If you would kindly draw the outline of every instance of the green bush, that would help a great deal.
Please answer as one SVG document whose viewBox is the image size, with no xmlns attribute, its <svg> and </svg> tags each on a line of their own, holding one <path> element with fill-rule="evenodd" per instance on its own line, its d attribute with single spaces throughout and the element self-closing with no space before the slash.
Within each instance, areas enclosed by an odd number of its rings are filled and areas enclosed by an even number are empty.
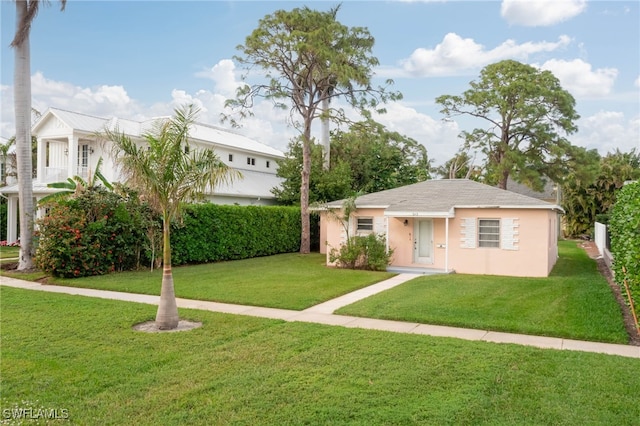
<svg viewBox="0 0 640 426">
<path fill-rule="evenodd" d="M 614 259 L 613 270 L 617 284 L 623 285 L 623 280 L 627 280 L 637 313 L 640 309 L 640 182 L 636 182 L 624 186 L 618 191 L 616 202 L 611 211 L 609 227 L 611 236 L 611 252 Z M 622 269 L 626 268 L 626 274 Z M 627 294 L 623 289 L 623 294 Z"/>
<path fill-rule="evenodd" d="M 389 264 L 393 251 L 391 248 L 387 252 L 385 236 L 373 234 L 365 236 L 358 236 L 349 238 L 339 249 L 334 248 L 330 249 L 329 258 L 332 263 L 335 261 L 338 267 L 350 269 L 362 269 L 378 271 L 384 271 Z"/>
<path fill-rule="evenodd" d="M 37 248 L 34 260 L 37 266 L 44 271 L 54 276 L 67 277 L 78 277 L 104 274 L 117 270 L 127 270 L 139 267 L 142 261 L 146 261 L 148 248 L 146 235 L 147 229 L 153 221 L 153 217 L 146 205 L 140 204 L 136 196 L 121 196 L 101 188 L 94 188 L 68 199 L 60 199 L 47 204 L 48 214 L 37 222 L 36 242 Z"/>
<path fill-rule="evenodd" d="M 176 265 L 242 259 L 298 251 L 300 246 L 300 209 L 296 207 L 270 206 L 247 206 L 204 204 L 193 204 L 185 206 L 180 223 L 175 223 L 171 230 L 172 264 Z"/>
</svg>

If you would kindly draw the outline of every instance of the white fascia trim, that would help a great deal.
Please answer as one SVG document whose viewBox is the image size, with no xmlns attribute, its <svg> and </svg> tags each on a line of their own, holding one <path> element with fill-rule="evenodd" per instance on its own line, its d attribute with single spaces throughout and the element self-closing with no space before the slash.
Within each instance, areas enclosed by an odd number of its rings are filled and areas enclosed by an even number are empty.
<svg viewBox="0 0 640 426">
<path fill-rule="evenodd" d="M 529 206 L 525 205 L 465 205 L 457 206 L 453 207 L 462 209 L 464 208 L 475 209 L 525 209 L 538 210 L 536 209 L 545 210 L 556 210 L 564 213 L 564 210 L 559 205 L 551 204 L 547 206 L 545 205 L 533 205 Z"/>
<path fill-rule="evenodd" d="M 455 217 L 454 212 L 423 212 L 401 211 L 385 211 L 383 216 L 392 217 L 402 217 L 409 218 L 413 217 L 436 218 L 445 218 L 449 217 L 450 218 Z"/>
</svg>

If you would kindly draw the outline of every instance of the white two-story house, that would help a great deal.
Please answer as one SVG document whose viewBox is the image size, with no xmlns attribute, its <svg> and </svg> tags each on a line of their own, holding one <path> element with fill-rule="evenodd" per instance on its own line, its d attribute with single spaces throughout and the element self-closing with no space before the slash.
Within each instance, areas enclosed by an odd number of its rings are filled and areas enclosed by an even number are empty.
<svg viewBox="0 0 640 426">
<path fill-rule="evenodd" d="M 32 134 L 38 139 L 36 172 L 33 183 L 33 193 L 36 201 L 57 190 L 48 187 L 48 183 L 65 181 L 75 175 L 87 179 L 93 173 L 100 158 L 104 160 L 100 170 L 109 182 L 118 182 L 122 180 L 111 154 L 111 144 L 95 136 L 106 128 L 123 132 L 133 139 L 143 141 L 142 136 L 156 119 L 141 122 L 117 118 L 102 118 L 54 108 L 49 108 L 32 127 Z M 220 185 L 206 196 L 209 201 L 219 204 L 262 205 L 275 204 L 275 197 L 270 190 L 281 185 L 282 179 L 277 176 L 277 160 L 284 158 L 283 152 L 232 131 L 196 122 L 190 129 L 190 141 L 196 148 L 213 149 L 221 161 L 240 172 L 242 176 L 231 183 Z M 18 239 L 18 187 L 16 183 L 0 188 L 0 194 L 8 198 L 7 241 L 11 243 Z"/>
</svg>

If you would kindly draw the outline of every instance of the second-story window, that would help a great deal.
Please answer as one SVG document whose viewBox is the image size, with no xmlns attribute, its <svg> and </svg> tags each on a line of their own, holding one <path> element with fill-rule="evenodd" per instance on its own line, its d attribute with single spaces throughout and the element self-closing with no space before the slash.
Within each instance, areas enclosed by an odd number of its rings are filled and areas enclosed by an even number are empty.
<svg viewBox="0 0 640 426">
<path fill-rule="evenodd" d="M 233 162 L 233 154 L 228 154 L 228 160 L 229 162 Z"/>
<path fill-rule="evenodd" d="M 247 157 L 247 165 L 250 165 L 255 166 L 255 163 L 256 159 L 251 157 Z"/>
<path fill-rule="evenodd" d="M 266 163 L 266 168 L 270 168 L 270 161 L 267 160 Z"/>
</svg>

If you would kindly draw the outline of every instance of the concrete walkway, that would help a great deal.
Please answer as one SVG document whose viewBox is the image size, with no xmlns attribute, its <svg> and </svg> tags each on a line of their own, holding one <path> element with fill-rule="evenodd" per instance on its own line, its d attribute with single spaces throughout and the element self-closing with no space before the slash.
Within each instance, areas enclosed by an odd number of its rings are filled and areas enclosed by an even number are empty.
<svg viewBox="0 0 640 426">
<path fill-rule="evenodd" d="M 230 304 L 177 298 L 178 307 L 204 310 L 222 313 L 235 314 L 289 321 L 295 321 L 347 327 L 455 338 L 467 340 L 500 343 L 508 343 L 548 349 L 594 352 L 633 358 L 640 358 L 640 346 L 635 346 L 573 340 L 567 339 L 507 333 L 405 322 L 355 317 L 332 314 L 336 309 L 401 284 L 415 277 L 413 274 L 400 274 L 390 279 L 356 291 L 301 311 Z M 159 296 L 137 294 L 70 287 L 47 285 L 0 276 L 0 285 L 31 290 L 44 291 L 157 305 L 159 301 Z"/>
</svg>

